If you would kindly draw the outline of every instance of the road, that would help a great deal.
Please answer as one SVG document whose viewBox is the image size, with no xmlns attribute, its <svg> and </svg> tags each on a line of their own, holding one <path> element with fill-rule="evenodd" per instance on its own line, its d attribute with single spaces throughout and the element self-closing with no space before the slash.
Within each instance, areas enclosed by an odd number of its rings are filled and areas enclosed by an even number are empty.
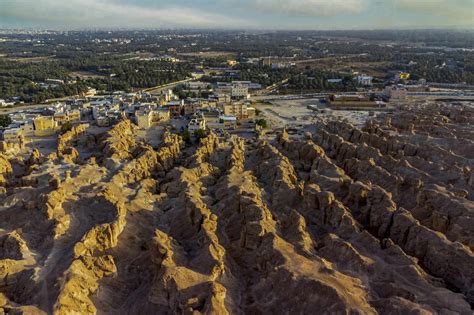
<svg viewBox="0 0 474 315">
<path fill-rule="evenodd" d="M 154 94 L 159 94 L 163 91 L 167 90 L 172 89 L 178 85 L 195 80 L 197 78 L 187 78 L 187 79 L 170 83 L 163 85 L 145 89 L 141 90 L 141 92 L 144 92 Z"/>
<path fill-rule="evenodd" d="M 280 95 L 255 95 L 250 97 L 251 102 L 252 101 L 261 101 L 261 102 L 277 100 L 298 100 L 303 99 L 322 98 L 326 97 L 330 94 L 328 93 L 314 93 L 310 94 L 302 94 Z"/>
<path fill-rule="evenodd" d="M 19 110 L 23 110 L 41 108 L 53 103 L 62 102 L 72 98 L 79 97 L 78 95 L 71 96 L 60 98 L 50 99 L 46 100 L 43 104 L 22 105 L 18 105 L 12 108 L 0 108 L 0 114 L 7 114 L 19 111 Z M 165 90 L 172 89 L 178 85 L 194 80 L 196 78 L 186 78 L 188 79 L 172 82 L 167 84 L 144 89 L 140 90 L 140 92 L 147 92 L 155 95 L 160 93 Z"/>
</svg>

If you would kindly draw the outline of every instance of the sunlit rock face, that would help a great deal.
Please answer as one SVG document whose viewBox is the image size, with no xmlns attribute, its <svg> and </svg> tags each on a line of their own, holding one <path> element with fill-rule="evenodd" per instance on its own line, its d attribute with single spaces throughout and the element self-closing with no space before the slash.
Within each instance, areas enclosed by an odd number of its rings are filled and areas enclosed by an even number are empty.
<svg viewBox="0 0 474 315">
<path fill-rule="evenodd" d="M 474 193 L 472 160 L 474 156 L 474 110 L 462 106 L 425 105 L 402 109 L 379 121 L 371 121 L 360 129 L 342 121 L 320 120 L 313 133 L 298 139 L 282 131 L 274 140 L 245 140 L 235 136 L 220 138 L 212 134 L 194 144 L 185 144 L 178 135 L 164 132 L 158 149 L 139 141 L 133 124 L 124 120 L 103 135 L 89 135 L 87 126 L 79 126 L 59 138 L 57 150 L 46 157 L 35 149 L 23 158 L 5 152 L 0 158 L 0 313 L 51 314 L 176 314 L 281 314 L 472 314 L 474 275 Z"/>
</svg>

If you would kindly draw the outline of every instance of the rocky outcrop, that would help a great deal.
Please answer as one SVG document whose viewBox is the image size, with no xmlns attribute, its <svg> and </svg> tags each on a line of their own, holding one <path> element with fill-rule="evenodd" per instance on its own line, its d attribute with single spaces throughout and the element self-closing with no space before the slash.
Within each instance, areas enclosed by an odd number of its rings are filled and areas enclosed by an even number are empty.
<svg viewBox="0 0 474 315">
<path fill-rule="evenodd" d="M 70 267 L 64 274 L 59 296 L 54 306 L 54 314 L 79 314 L 81 313 L 96 314 L 97 310 L 89 296 L 98 290 L 99 285 L 98 283 L 103 277 L 110 276 L 116 273 L 116 267 L 113 258 L 109 255 L 96 257 L 88 256 L 83 256 L 78 259 L 75 259 Z"/>
<path fill-rule="evenodd" d="M 107 134 L 102 144 L 105 157 L 113 159 L 127 159 L 132 157 L 132 153 L 134 149 L 136 144 L 134 135 L 136 131 L 136 126 L 132 124 L 130 120 L 123 120 L 114 126 Z"/>
<path fill-rule="evenodd" d="M 9 177 L 13 174 L 13 171 L 12 166 L 8 158 L 4 155 L 0 153 L 0 186 L 5 186 L 3 185 L 7 184 L 8 178 Z"/>
<path fill-rule="evenodd" d="M 58 141 L 57 148 L 58 155 L 59 155 L 64 152 L 63 151 L 71 146 L 73 142 L 77 140 L 78 136 L 85 133 L 89 127 L 89 124 L 81 124 L 70 128 L 72 129 L 68 131 L 58 137 Z"/>
<path fill-rule="evenodd" d="M 314 134 L 289 134 L 284 130 L 275 136 L 260 134 L 259 139 L 244 139 L 234 136 L 217 137 L 211 133 L 198 144 L 185 145 L 180 136 L 165 131 L 157 148 L 140 141 L 130 121 L 121 121 L 103 136 L 73 132 L 60 140 L 59 150 L 46 159 L 37 150 L 17 155 L 0 155 L 0 172 L 6 181 L 0 205 L 0 313 L 123 314 L 247 314 L 287 313 L 384 314 L 472 314 L 474 277 L 473 235 L 472 128 L 474 116 L 471 109 L 465 107 L 422 104 L 376 117 L 360 129 L 343 121 L 318 119 Z M 89 148 L 88 142 L 103 144 L 98 148 Z M 82 159 L 73 148 L 77 142 Z"/>
</svg>

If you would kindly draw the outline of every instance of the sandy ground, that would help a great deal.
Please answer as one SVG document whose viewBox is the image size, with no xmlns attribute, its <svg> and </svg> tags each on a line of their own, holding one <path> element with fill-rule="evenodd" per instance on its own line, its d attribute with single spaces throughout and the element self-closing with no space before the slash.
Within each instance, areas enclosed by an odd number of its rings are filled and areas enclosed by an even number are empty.
<svg viewBox="0 0 474 315">
<path fill-rule="evenodd" d="M 318 99 L 307 99 L 303 100 L 275 100 L 270 103 L 272 104 L 257 104 L 253 106 L 262 111 L 263 116 L 267 118 L 273 127 L 301 127 L 312 124 L 316 121 L 318 117 L 335 117 L 342 120 L 346 120 L 350 123 L 356 126 L 362 126 L 370 116 L 369 115 L 369 111 L 349 111 L 339 110 L 337 111 L 329 109 L 325 104 L 320 103 Z M 308 105 L 317 105 L 320 111 L 314 111 L 307 108 Z M 375 113 L 372 117 L 376 117 L 379 113 Z"/>
<path fill-rule="evenodd" d="M 162 126 L 152 126 L 151 128 L 142 130 L 138 130 L 137 135 L 137 139 L 142 140 L 149 144 L 154 148 L 158 148 L 161 143 L 161 138 L 166 127 Z"/>
<path fill-rule="evenodd" d="M 35 149 L 35 148 L 39 150 L 42 155 L 46 156 L 50 154 L 51 153 L 56 152 L 57 140 L 57 136 L 55 135 L 51 135 L 53 136 L 43 137 L 33 137 L 28 139 L 28 141 L 27 145 L 28 151 Z"/>
</svg>

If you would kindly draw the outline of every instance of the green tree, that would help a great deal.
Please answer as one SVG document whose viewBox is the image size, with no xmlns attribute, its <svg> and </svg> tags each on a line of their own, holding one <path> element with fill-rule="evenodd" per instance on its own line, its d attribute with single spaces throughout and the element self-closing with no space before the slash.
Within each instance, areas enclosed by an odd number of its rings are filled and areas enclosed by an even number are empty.
<svg viewBox="0 0 474 315">
<path fill-rule="evenodd" d="M 11 120 L 10 116 L 6 115 L 0 115 L 0 126 L 5 127 L 9 126 L 12 122 L 12 118 Z"/>
<path fill-rule="evenodd" d="M 190 133 L 188 129 L 186 129 L 182 131 L 181 136 L 184 142 L 185 141 L 186 143 L 190 143 L 191 142 L 191 138 Z"/>
<path fill-rule="evenodd" d="M 258 119 L 257 121 L 256 119 L 256 124 L 262 127 L 263 128 L 267 128 L 267 121 L 264 119 Z"/>
<path fill-rule="evenodd" d="M 206 131 L 203 129 L 199 129 L 194 132 L 194 136 L 195 136 L 197 140 L 199 140 L 206 137 Z"/>
<path fill-rule="evenodd" d="M 61 131 L 60 129 L 61 134 L 63 134 L 71 130 L 73 126 L 72 125 L 70 122 L 68 122 L 64 123 L 61 127 Z"/>
</svg>

